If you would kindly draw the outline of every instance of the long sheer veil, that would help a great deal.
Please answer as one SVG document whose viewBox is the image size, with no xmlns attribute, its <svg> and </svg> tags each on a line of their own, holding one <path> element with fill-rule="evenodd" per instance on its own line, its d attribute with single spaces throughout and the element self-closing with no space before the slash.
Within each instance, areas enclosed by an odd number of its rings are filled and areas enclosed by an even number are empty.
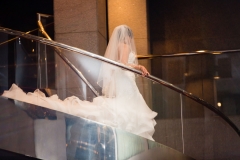
<svg viewBox="0 0 240 160">
<path fill-rule="evenodd" d="M 120 25 L 115 28 L 112 34 L 108 45 L 104 56 L 105 57 L 109 59 L 113 60 L 117 62 L 122 62 L 120 61 L 123 55 L 122 52 L 122 47 L 124 43 L 128 46 L 129 52 L 131 52 L 136 55 L 136 49 L 133 34 L 131 29 L 126 25 Z M 119 68 L 109 64 L 105 63 L 103 63 L 100 69 L 100 71 L 97 84 L 102 87 L 102 93 L 104 96 L 111 97 L 115 97 L 116 95 L 116 79 L 116 74 L 119 69 Z M 136 57 L 133 63 L 137 65 L 137 59 Z"/>
</svg>

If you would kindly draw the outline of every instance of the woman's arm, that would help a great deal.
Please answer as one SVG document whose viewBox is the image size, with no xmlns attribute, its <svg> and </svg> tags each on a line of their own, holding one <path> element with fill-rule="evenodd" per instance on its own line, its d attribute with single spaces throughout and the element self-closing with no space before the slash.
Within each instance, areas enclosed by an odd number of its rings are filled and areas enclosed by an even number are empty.
<svg viewBox="0 0 240 160">
<path fill-rule="evenodd" d="M 141 65 L 131 64 L 128 63 L 128 61 L 130 50 L 128 45 L 126 44 L 121 44 L 123 45 L 119 46 L 120 60 L 120 62 L 126 65 L 127 66 L 129 66 L 136 69 L 141 71 L 143 76 L 149 75 L 149 73 L 145 67 Z"/>
</svg>

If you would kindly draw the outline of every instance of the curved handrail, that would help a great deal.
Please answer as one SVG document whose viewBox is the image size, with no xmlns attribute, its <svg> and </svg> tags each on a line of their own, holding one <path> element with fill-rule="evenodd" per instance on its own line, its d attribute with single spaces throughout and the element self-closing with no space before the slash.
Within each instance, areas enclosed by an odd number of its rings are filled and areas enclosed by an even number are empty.
<svg viewBox="0 0 240 160">
<path fill-rule="evenodd" d="M 56 47 L 54 47 L 56 52 L 66 63 L 72 70 L 73 68 L 73 70 L 84 82 L 90 89 L 96 97 L 100 95 L 98 93 L 95 89 L 87 80 L 81 72 L 82 71 L 80 71 L 69 61 L 67 57 L 63 54 L 62 53 L 60 49 Z M 50 37 L 46 32 L 40 20 L 38 20 L 38 24 L 40 32 L 45 36 L 48 40 L 53 41 Z"/>
<path fill-rule="evenodd" d="M 30 39 L 55 47 L 59 47 L 66 50 L 73 51 L 73 52 L 82 54 L 90 57 L 116 66 L 121 68 L 135 73 L 141 76 L 141 72 L 135 69 L 126 66 L 122 64 L 99 55 L 74 47 L 61 43 L 54 41 L 48 40 L 48 39 L 32 35 L 6 28 L 0 27 L 0 32 L 3 32 L 8 34 L 20 36 L 25 38 Z M 151 75 L 146 76 L 146 77 L 154 82 L 159 83 L 165 86 L 166 87 L 171 89 L 183 95 L 184 95 L 200 104 L 201 104 L 209 109 L 218 115 L 226 121 L 237 133 L 240 137 L 240 131 L 236 125 L 224 114 L 215 107 L 202 99 L 193 95 L 192 93 L 188 93 L 188 92 L 172 84 Z"/>
</svg>

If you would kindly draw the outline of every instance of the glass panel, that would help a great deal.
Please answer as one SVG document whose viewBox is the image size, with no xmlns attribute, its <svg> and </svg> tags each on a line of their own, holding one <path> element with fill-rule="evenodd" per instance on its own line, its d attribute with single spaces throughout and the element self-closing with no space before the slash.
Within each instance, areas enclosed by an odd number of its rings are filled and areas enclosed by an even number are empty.
<svg viewBox="0 0 240 160">
<path fill-rule="evenodd" d="M 52 47 L 30 40 L 19 38 L 7 45 L 0 45 L 1 56 L 7 60 L 1 62 L 3 76 L 0 79 L 4 82 L 1 88 L 1 94 L 5 90 L 10 88 L 14 82 L 20 89 L 15 86 L 11 88 L 11 92 L 4 92 L 3 96 L 6 96 L 14 99 L 14 105 L 19 106 L 23 105 L 23 110 L 30 107 L 30 111 L 25 112 L 31 117 L 39 119 L 59 120 L 62 122 L 56 122 L 55 127 L 59 125 L 63 127 L 63 131 L 58 133 L 65 133 L 66 137 L 61 143 L 70 143 L 75 147 L 64 155 L 72 158 L 77 156 L 75 151 L 82 147 L 79 143 L 86 145 L 85 141 L 79 141 L 79 137 L 83 136 L 83 139 L 89 139 L 89 145 L 92 146 L 92 141 L 96 141 L 96 137 L 109 132 L 113 136 L 111 129 L 115 128 L 122 131 L 116 131 L 117 138 L 122 137 L 117 146 L 123 150 L 118 149 L 118 152 L 111 155 L 120 159 L 132 157 L 143 152 L 144 148 L 154 149 L 157 144 L 150 144 L 143 138 L 127 136 L 134 144 L 143 144 L 132 147 L 132 150 L 126 150 L 120 147 L 125 145 L 122 139 L 126 139 L 125 131 L 150 139 L 152 134 L 145 131 L 152 131 L 154 122 L 152 119 L 156 114 L 150 110 L 157 112 L 155 131 L 153 138 L 156 141 L 198 159 L 217 154 L 222 149 L 210 151 L 206 149 L 211 141 L 207 139 L 215 136 L 215 132 L 207 132 L 213 127 L 220 126 L 221 130 L 227 129 L 223 136 L 230 136 L 228 141 L 224 141 L 225 145 L 231 144 L 236 134 L 228 125 L 222 124 L 215 114 L 209 111 L 199 104 L 160 84 L 154 83 L 148 79 L 117 67 L 116 67 L 110 78 L 115 78 L 115 84 L 108 85 L 116 90 L 111 97 L 102 96 L 102 89 L 98 83 L 98 77 L 101 67 L 106 63 L 87 56 L 67 50 Z M 170 76 L 162 71 L 161 74 L 173 80 L 180 86 L 192 87 L 203 82 L 197 79 L 197 75 L 189 78 L 180 78 L 180 80 L 174 80 L 174 75 Z M 184 69 L 182 62 L 189 61 L 184 58 L 180 58 L 177 62 L 171 65 L 172 59 L 166 62 L 166 68 L 180 66 Z M 89 120 L 86 126 L 81 122 L 77 123 L 75 129 L 72 125 L 74 122 L 75 116 Z M 90 157 L 100 152 L 91 149 L 85 152 Z M 204 139 L 204 146 L 200 146 L 200 150 L 195 148 Z M 42 146 L 40 145 L 39 151 L 31 153 L 30 155 L 41 153 Z M 86 127 L 84 134 L 77 129 Z M 96 97 L 92 89 L 96 90 L 100 96 Z M 205 93 L 198 88 L 194 93 Z M 105 124 L 99 128 L 95 126 L 99 123 Z M 235 140 L 234 145 L 238 148 L 239 142 Z M 51 129 L 51 125 L 44 124 L 43 126 Z M 73 142 L 68 138 L 76 136 Z M 108 151 L 104 150 L 104 154 L 109 156 Z M 39 133 L 42 137 L 40 128 L 36 133 Z M 225 156 L 232 155 L 228 151 Z M 40 106 L 44 108 L 37 108 L 34 106 Z M 33 122 L 32 123 L 44 123 L 46 122 Z M 105 130 L 105 125 L 110 128 Z M 87 84 L 91 84 L 90 88 Z"/>
<path fill-rule="evenodd" d="M 239 117 L 240 113 L 239 105 L 240 106 L 239 96 L 240 94 L 240 84 L 239 82 L 240 78 L 239 69 L 240 52 L 224 52 L 220 54 L 202 54 L 187 56 L 177 56 L 165 57 L 149 59 L 144 59 L 140 60 L 140 63 L 151 63 L 151 70 L 153 75 L 173 84 L 189 92 L 211 104 L 217 108 L 230 118 L 240 129 Z"/>
<path fill-rule="evenodd" d="M 113 160 L 117 159 L 122 160 L 127 158 L 132 160 L 169 158 L 171 159 L 188 160 L 193 159 L 168 147 L 153 141 L 148 140 L 125 131 L 97 123 L 93 121 L 63 113 L 42 107 L 19 101 L 0 97 L 0 103 L 2 104 L 0 108 L 1 112 L 0 119 L 0 140 L 1 138 L 0 148 L 6 150 L 25 155 L 28 157 L 34 157 L 42 159 L 73 159 L 80 160 L 84 159 L 89 160 L 95 160 L 100 159 Z"/>
<path fill-rule="evenodd" d="M 147 132 L 154 132 L 154 121 L 152 121 L 156 114 L 151 109 L 159 113 L 156 118 L 157 124 L 155 127 L 156 131 L 154 139 L 168 146 L 179 149 L 182 145 L 181 138 L 179 130 L 172 131 L 173 128 L 180 128 L 181 126 L 179 119 L 180 115 L 179 103 L 180 99 L 179 94 L 161 85 L 152 83 L 151 81 L 143 77 L 119 68 L 116 70 L 113 78 L 116 78 L 115 84 L 116 90 L 114 97 L 105 97 L 101 96 L 97 97 L 82 79 L 86 79 L 93 88 L 102 96 L 101 88 L 97 83 L 100 69 L 105 63 L 87 56 L 79 54 L 69 51 L 38 43 L 24 38 L 21 38 L 15 41 L 14 48 L 14 59 L 16 64 L 14 70 L 15 78 L 13 83 L 9 84 L 9 88 L 14 83 L 21 89 L 26 93 L 32 92 L 26 96 L 24 95 L 19 100 L 53 109 L 59 111 L 97 121 L 104 124 L 119 128 L 150 139 L 152 138 L 152 133 L 148 134 Z M 164 136 L 157 136 L 157 134 L 164 132 Z M 78 76 L 79 71 L 83 77 Z M 35 91 L 37 88 L 42 92 Z M 48 57 L 53 57 L 50 61 Z M 18 95 L 11 95 L 16 96 L 21 97 Z M 173 119 L 173 121 L 168 121 Z"/>
<path fill-rule="evenodd" d="M 156 83 L 153 83 L 152 88 L 153 88 L 152 95 L 152 101 L 153 110 L 157 112 L 158 114 L 156 118 L 157 123 L 155 127 L 155 131 L 154 136 L 153 136 L 156 141 L 175 149 L 182 151 L 182 147 L 181 130 L 181 122 L 180 118 L 181 114 L 180 105 L 180 97 L 179 93 L 175 92 L 172 90 Z"/>
<path fill-rule="evenodd" d="M 240 128 L 239 118 L 240 116 L 240 102 L 239 98 L 240 94 L 240 82 L 239 84 L 240 76 L 240 71 L 239 73 L 240 65 L 239 67 L 240 54 L 239 52 L 235 52 L 233 53 L 227 53 L 223 54 L 215 55 L 215 64 L 217 68 L 216 72 L 215 73 L 214 83 L 215 95 L 215 100 L 214 105 L 218 108 L 226 115 Z"/>
<path fill-rule="evenodd" d="M 86 100 L 91 101 L 96 97 L 95 95 L 82 79 L 86 79 L 87 82 L 99 93 L 101 93 L 101 89 L 99 85 L 97 83 L 98 75 L 101 64 L 101 62 L 95 59 L 80 54 L 65 50 L 57 50 L 56 52 L 55 50 L 56 64 L 56 83 L 60 88 L 64 88 L 64 84 L 68 90 L 65 98 L 69 96 L 74 95 L 78 97 L 82 100 Z M 65 62 L 63 66 L 63 58 L 64 58 L 68 60 L 71 64 L 69 65 Z M 77 69 L 74 72 L 73 69 L 69 66 L 74 66 L 72 67 Z M 82 76 L 82 77 L 77 74 L 76 71 L 78 71 Z M 61 58 L 58 53 L 62 53 L 60 54 L 64 56 Z"/>
<path fill-rule="evenodd" d="M 9 71 L 8 63 L 11 63 L 9 62 L 8 61 L 8 52 L 9 48 L 8 45 L 10 45 L 9 46 L 13 44 L 13 43 L 10 44 L 11 43 L 5 44 L 1 44 L 4 42 L 8 40 L 8 35 L 4 33 L 1 33 L 0 31 L 0 45 L 1 43 L 0 48 L 0 92 L 1 94 L 4 90 L 8 89 L 8 72 L 9 74 L 8 69 Z"/>
<path fill-rule="evenodd" d="M 183 96 L 183 128 L 182 133 L 183 131 L 184 150 L 183 150 L 185 154 L 197 159 L 234 159 L 239 156 L 240 139 L 237 133 L 220 117 L 211 111 L 207 108 L 188 98 Z"/>
</svg>

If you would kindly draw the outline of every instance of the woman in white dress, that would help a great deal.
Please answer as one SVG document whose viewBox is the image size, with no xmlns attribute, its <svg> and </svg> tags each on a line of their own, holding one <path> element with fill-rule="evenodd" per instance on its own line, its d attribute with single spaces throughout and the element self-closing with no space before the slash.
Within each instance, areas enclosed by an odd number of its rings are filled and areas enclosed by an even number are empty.
<svg viewBox="0 0 240 160">
<path fill-rule="evenodd" d="M 108 64 L 103 64 L 100 73 L 99 77 L 98 82 L 102 88 L 102 92 L 105 97 L 105 102 L 108 98 L 113 107 L 114 116 L 115 122 L 117 127 L 128 131 L 152 140 L 152 136 L 154 132 L 154 127 L 156 123 L 154 119 L 157 113 L 152 111 L 147 105 L 139 91 L 135 81 L 135 74 L 131 72 L 122 69 Z M 105 57 L 110 59 L 121 63 L 127 66 L 140 70 L 144 76 L 149 74 L 144 66 L 138 65 L 136 55 L 136 49 L 133 36 L 132 30 L 128 26 L 124 25 L 120 25 L 115 28 L 110 39 L 108 46 L 105 53 Z"/>
<path fill-rule="evenodd" d="M 99 73 L 98 83 L 102 88 L 103 96 L 100 96 L 93 99 L 93 102 L 85 101 L 80 100 L 78 97 L 72 96 L 67 98 L 63 101 L 59 99 L 57 95 L 52 95 L 51 97 L 47 97 L 38 89 L 32 93 L 25 93 L 17 86 L 13 84 L 9 91 L 5 91 L 2 96 L 33 104 L 54 110 L 89 119 L 111 126 L 122 129 L 151 140 L 154 132 L 154 127 L 156 123 L 154 119 L 157 113 L 152 111 L 147 105 L 139 91 L 135 81 L 135 73 L 130 72 L 106 63 L 103 63 Z M 133 35 L 131 30 L 127 25 L 122 25 L 115 28 L 113 32 L 107 48 L 106 50 L 105 57 L 118 62 L 122 63 L 127 66 L 140 70 L 144 76 L 149 74 L 145 67 L 138 65 L 136 57 L 136 50 Z"/>
</svg>

